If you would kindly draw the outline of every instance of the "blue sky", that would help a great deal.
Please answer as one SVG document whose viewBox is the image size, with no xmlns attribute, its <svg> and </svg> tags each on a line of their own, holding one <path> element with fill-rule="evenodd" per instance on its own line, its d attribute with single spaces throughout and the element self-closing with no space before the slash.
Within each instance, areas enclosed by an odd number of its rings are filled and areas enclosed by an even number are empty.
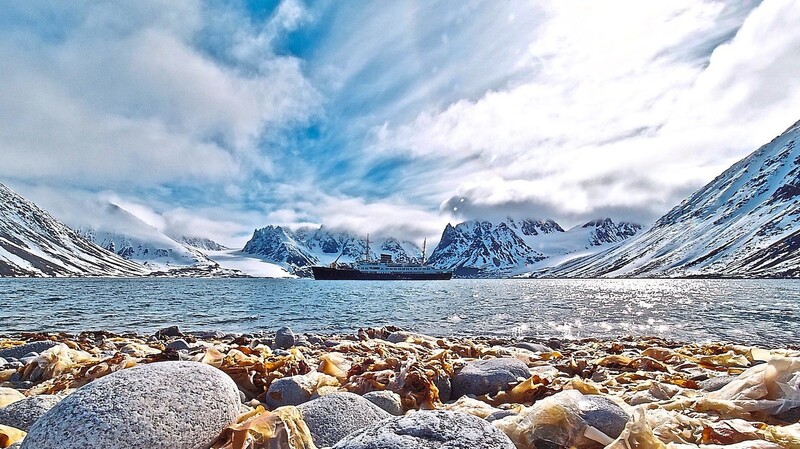
<svg viewBox="0 0 800 449">
<path fill-rule="evenodd" d="M 230 245 L 241 245 L 256 226 L 316 224 L 415 238 L 438 236 L 444 224 L 471 218 L 512 216 L 556 219 L 566 227 L 604 215 L 648 224 L 726 168 L 800 119 L 800 6 L 789 0 L 740 1 L 678 0 L 667 2 L 613 1 L 305 2 L 300 0 L 235 2 L 155 1 L 134 2 L 12 2 L 0 11 L 0 155 L 0 180 L 77 226 L 90 220 L 98 202 L 115 202 L 167 233 L 212 237 Z"/>
</svg>

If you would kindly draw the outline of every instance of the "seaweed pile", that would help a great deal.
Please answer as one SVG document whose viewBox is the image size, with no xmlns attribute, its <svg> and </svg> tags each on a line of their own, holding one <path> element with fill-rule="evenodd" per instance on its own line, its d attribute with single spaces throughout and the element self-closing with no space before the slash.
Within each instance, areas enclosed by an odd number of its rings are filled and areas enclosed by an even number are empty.
<svg viewBox="0 0 800 449">
<path fill-rule="evenodd" d="M 771 349 L 724 343 L 696 344 L 652 338 L 549 340 L 478 338 L 437 338 L 389 327 L 361 330 L 355 335 L 305 335 L 260 333 L 244 335 L 184 334 L 173 327 L 151 336 L 94 332 L 76 334 L 26 334 L 0 339 L 0 352 L 34 342 L 50 342 L 46 350 L 0 361 L 0 391 L 16 390 L 21 398 L 42 395 L 66 395 L 97 379 L 138 365 L 176 360 L 200 362 L 217 368 L 230 376 L 241 392 L 243 405 L 239 418 L 224 430 L 213 447 L 228 449 L 274 447 L 292 449 L 317 447 L 296 405 L 319 396 L 342 391 L 363 395 L 377 391 L 391 391 L 398 399 L 402 414 L 420 410 L 448 410 L 478 416 L 504 432 L 518 448 L 668 448 L 800 448 L 800 351 L 791 348 Z M 528 373 L 494 387 L 473 389 L 455 392 L 456 383 L 465 367 L 478 361 L 498 359 L 524 363 Z M 588 418 L 579 406 L 584 397 L 600 397 L 625 412 L 618 429 L 609 430 Z M 25 437 L 23 430 L 5 426 L 0 419 L 0 447 L 7 447 Z M 279 379 L 289 379 L 301 394 L 277 387 Z M 0 410 L 12 401 L 0 394 Z M 496 372 L 486 374 L 491 385 Z"/>
</svg>

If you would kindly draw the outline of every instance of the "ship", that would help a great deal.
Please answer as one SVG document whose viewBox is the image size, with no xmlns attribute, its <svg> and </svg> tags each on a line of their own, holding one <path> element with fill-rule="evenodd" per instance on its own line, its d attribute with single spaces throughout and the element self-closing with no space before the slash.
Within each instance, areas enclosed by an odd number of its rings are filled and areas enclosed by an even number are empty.
<svg viewBox="0 0 800 449">
<path fill-rule="evenodd" d="M 442 270 L 425 265 L 425 242 L 423 242 L 422 259 L 420 263 L 416 263 L 393 261 L 391 254 L 381 254 L 378 261 L 371 260 L 369 248 L 369 237 L 367 234 L 365 257 L 363 261 L 358 261 L 351 265 L 338 263 L 341 254 L 328 266 L 311 266 L 315 280 L 450 280 L 453 274 L 453 270 Z"/>
</svg>

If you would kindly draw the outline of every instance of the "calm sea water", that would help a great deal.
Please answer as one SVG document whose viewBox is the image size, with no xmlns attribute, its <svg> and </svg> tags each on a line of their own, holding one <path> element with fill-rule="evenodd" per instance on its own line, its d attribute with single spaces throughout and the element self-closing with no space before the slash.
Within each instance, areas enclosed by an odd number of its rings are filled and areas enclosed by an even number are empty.
<svg viewBox="0 0 800 449">
<path fill-rule="evenodd" d="M 771 346 L 800 345 L 800 281 L 780 280 L 460 280 L 432 282 L 366 282 L 259 279 L 0 279 L 0 334 L 27 331 L 75 331 L 99 329 L 150 332 L 174 323 L 186 330 L 219 330 L 226 332 L 273 330 L 285 324 L 297 331 L 327 333 L 356 331 L 359 327 L 397 326 L 434 335 L 483 335 L 575 338 L 650 335 L 693 341 L 722 340 Z"/>
</svg>

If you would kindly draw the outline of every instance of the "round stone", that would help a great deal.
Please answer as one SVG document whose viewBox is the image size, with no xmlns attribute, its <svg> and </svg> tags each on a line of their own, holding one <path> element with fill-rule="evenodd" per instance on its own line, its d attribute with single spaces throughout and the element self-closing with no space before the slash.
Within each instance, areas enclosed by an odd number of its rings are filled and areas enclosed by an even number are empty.
<svg viewBox="0 0 800 449">
<path fill-rule="evenodd" d="M 274 409 L 283 406 L 292 405 L 297 406 L 310 400 L 315 386 L 309 377 L 300 375 L 277 379 L 271 383 L 265 397 L 265 402 L 270 409 Z"/>
<path fill-rule="evenodd" d="M 275 339 L 275 343 L 276 347 L 284 349 L 288 349 L 294 346 L 296 342 L 296 337 L 292 330 L 288 327 L 282 327 L 276 332 Z"/>
<path fill-rule="evenodd" d="M 143 365 L 119 371 L 99 379 L 79 389 L 65 398 L 33 424 L 22 445 L 22 449 L 79 449 L 83 448 L 106 449 L 118 448 L 137 449 L 169 448 L 178 449 L 207 449 L 225 427 L 235 421 L 239 411 L 239 394 L 235 383 L 222 371 L 205 364 L 194 362 L 162 362 Z"/>
<path fill-rule="evenodd" d="M 364 394 L 363 397 L 388 413 L 392 415 L 398 416 L 403 414 L 403 408 L 401 399 L 399 395 L 391 391 L 385 390 L 381 391 L 374 391 Z"/>
<path fill-rule="evenodd" d="M 395 417 L 372 425 L 362 430 L 349 435 L 336 444 L 333 449 L 506 449 L 516 449 L 511 440 L 502 432 L 483 420 L 472 415 L 456 412 L 438 410 L 413 412 L 400 417 Z"/>
<path fill-rule="evenodd" d="M 352 432 L 359 430 L 392 416 L 371 402 L 356 394 L 345 392 L 327 394 L 298 406 L 300 412 L 309 429 L 314 442 L 317 447 L 332 446 L 344 437 Z"/>
<path fill-rule="evenodd" d="M 584 395 L 577 403 L 580 413 L 580 417 L 585 420 L 588 424 L 596 428 L 608 436 L 613 439 L 617 438 L 623 431 L 630 418 L 624 410 L 613 401 L 605 397 L 597 395 Z"/>
<path fill-rule="evenodd" d="M 36 353 L 37 355 L 61 343 L 49 340 L 44 340 L 42 341 L 36 341 L 13 347 L 0 350 L 0 357 L 7 359 L 10 358 L 19 359 L 30 353 Z"/>
<path fill-rule="evenodd" d="M 26 398 L 11 404 L 4 408 L 0 409 L 0 424 L 16 428 L 27 432 L 34 423 L 37 420 L 58 403 L 62 398 L 61 396 L 51 395 L 40 395 Z"/>
<path fill-rule="evenodd" d="M 530 377 L 529 371 L 526 364 L 516 358 L 494 358 L 496 359 L 478 360 L 470 362 L 459 372 L 455 375 L 452 381 L 452 400 L 468 394 L 478 395 L 492 394 L 505 389 L 512 382 Z"/>
</svg>

